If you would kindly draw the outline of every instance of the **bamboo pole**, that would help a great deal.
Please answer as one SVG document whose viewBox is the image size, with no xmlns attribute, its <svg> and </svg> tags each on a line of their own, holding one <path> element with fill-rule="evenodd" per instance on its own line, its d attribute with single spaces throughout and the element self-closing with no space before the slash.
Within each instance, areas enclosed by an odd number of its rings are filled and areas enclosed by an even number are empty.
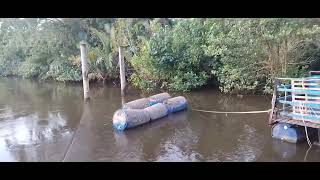
<svg viewBox="0 0 320 180">
<path fill-rule="evenodd" d="M 126 82 L 125 75 L 125 71 L 124 60 L 121 47 L 119 47 L 119 59 L 120 73 L 121 89 L 121 94 L 125 94 Z"/>
<path fill-rule="evenodd" d="M 84 100 L 88 100 L 90 99 L 89 92 L 89 77 L 88 79 L 89 70 L 87 58 L 87 46 L 86 42 L 81 42 L 80 45 L 81 59 L 82 69 L 83 83 L 84 99 Z"/>
</svg>

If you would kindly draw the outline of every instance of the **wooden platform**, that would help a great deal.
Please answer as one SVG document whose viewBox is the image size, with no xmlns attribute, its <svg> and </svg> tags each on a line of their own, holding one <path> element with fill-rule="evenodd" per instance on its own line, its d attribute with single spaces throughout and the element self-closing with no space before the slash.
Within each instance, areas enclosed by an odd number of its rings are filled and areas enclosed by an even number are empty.
<svg viewBox="0 0 320 180">
<path fill-rule="evenodd" d="M 269 119 L 269 124 L 273 124 L 275 122 L 280 122 L 309 127 L 320 129 L 320 76 L 312 76 L 311 75 L 317 73 L 320 75 L 320 71 L 318 72 L 313 71 L 310 72 L 310 77 L 302 78 L 276 78 L 275 83 L 275 88 L 273 98 L 272 108 L 272 112 Z M 289 84 L 280 81 L 283 80 L 288 81 Z"/>
<path fill-rule="evenodd" d="M 279 118 L 274 118 L 272 119 L 272 123 L 279 122 L 291 124 L 297 125 L 310 127 L 313 128 L 318 128 L 319 130 L 320 126 L 320 123 L 316 123 L 308 121 L 305 121 L 305 125 L 304 122 L 301 120 L 295 120 L 291 118 L 285 117 L 277 117 Z"/>
<path fill-rule="evenodd" d="M 312 144 L 316 145 L 320 145 L 320 71 L 310 71 L 310 77 L 304 78 L 276 78 L 275 81 L 274 91 L 271 106 L 272 104 L 272 110 L 269 117 L 269 125 L 274 124 L 278 122 L 291 124 L 294 125 L 304 126 L 312 128 L 316 128 L 318 132 L 318 139 Z"/>
</svg>

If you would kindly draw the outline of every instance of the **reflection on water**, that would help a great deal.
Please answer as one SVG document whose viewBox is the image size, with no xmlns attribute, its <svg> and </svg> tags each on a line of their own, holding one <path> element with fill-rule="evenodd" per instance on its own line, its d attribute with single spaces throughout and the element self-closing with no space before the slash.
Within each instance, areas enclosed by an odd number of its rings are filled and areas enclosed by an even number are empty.
<svg viewBox="0 0 320 180">
<path fill-rule="evenodd" d="M 112 127 L 112 117 L 114 112 L 126 102 L 150 95 L 129 88 L 126 95 L 122 96 L 119 88 L 110 86 L 90 86 L 92 100 L 85 104 L 82 99 L 82 84 L 43 83 L 27 80 L 20 80 L 12 78 L 1 78 L 0 83 L 0 161 L 242 161 L 246 162 L 253 161 L 310 161 L 319 161 L 319 148 L 311 148 L 307 155 L 308 145 L 304 143 L 296 145 L 282 142 L 271 138 L 270 128 L 267 124 L 268 114 L 214 114 L 198 112 L 189 110 L 170 115 L 162 119 L 151 122 L 139 127 L 122 132 L 115 131 Z M 208 89 L 189 93 L 171 93 L 174 95 L 182 95 L 186 97 L 193 108 L 209 110 L 234 111 L 249 111 L 270 109 L 270 97 L 254 96 L 248 96 L 240 97 L 223 95 L 212 90 Z"/>
<path fill-rule="evenodd" d="M 5 130 L 3 136 L 8 137 L 5 140 L 9 149 L 13 149 L 16 147 L 27 147 L 30 145 L 35 145 L 39 144 L 44 141 L 53 141 L 56 136 L 63 136 L 69 133 L 67 128 L 65 119 L 62 117 L 60 113 L 53 114 L 48 112 L 48 117 L 45 119 L 40 119 L 38 114 L 33 114 L 26 116 L 17 118 L 14 123 L 8 123 L 3 124 Z"/>
<path fill-rule="evenodd" d="M 51 84 L 45 84 L 41 85 L 35 82 L 12 79 L 1 79 L 0 84 L 0 161 L 56 161 L 65 150 L 65 145 L 70 139 L 73 132 L 74 125 L 77 121 L 76 117 L 70 117 L 69 113 L 78 113 L 77 107 L 72 104 L 79 102 L 78 98 L 71 100 L 77 94 L 67 87 L 65 88 Z"/>
<path fill-rule="evenodd" d="M 295 156 L 297 152 L 296 146 L 298 145 L 290 143 L 284 142 L 282 142 L 278 140 L 273 140 L 272 143 L 272 147 L 274 151 L 275 152 L 276 152 L 278 156 L 285 160 L 289 159 Z"/>
</svg>

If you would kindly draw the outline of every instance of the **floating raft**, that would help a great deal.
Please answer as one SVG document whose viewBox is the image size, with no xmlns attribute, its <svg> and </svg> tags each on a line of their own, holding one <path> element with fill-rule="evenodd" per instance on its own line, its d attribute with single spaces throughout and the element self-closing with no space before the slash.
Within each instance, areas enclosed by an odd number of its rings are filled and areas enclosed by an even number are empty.
<svg viewBox="0 0 320 180">
<path fill-rule="evenodd" d="M 114 113 L 113 120 L 113 127 L 118 130 L 123 130 L 138 126 L 149 122 L 155 120 L 160 119 L 166 116 L 170 113 L 173 113 L 184 110 L 188 107 L 186 98 L 180 96 L 172 98 L 168 93 L 161 93 L 147 98 L 143 98 L 129 102 L 124 104 L 123 108 L 118 110 Z"/>
</svg>

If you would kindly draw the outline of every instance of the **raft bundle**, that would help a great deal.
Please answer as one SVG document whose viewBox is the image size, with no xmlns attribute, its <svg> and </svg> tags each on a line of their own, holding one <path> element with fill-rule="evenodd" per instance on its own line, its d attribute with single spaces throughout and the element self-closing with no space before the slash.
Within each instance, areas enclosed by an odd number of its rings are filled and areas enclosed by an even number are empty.
<svg viewBox="0 0 320 180">
<path fill-rule="evenodd" d="M 113 119 L 113 127 L 118 130 L 123 130 L 141 125 L 154 120 L 160 119 L 166 116 L 170 113 L 173 113 L 187 109 L 187 99 L 182 96 L 172 97 L 167 93 L 158 94 L 148 97 L 150 98 L 143 98 L 132 101 L 127 103 L 123 105 L 122 109 L 117 110 L 114 114 Z"/>
</svg>

